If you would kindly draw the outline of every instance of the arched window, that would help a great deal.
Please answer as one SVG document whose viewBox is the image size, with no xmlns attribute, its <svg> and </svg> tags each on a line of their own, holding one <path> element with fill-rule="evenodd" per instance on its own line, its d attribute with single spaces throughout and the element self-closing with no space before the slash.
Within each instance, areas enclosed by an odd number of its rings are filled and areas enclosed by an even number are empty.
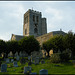
<svg viewBox="0 0 75 75">
<path fill-rule="evenodd" d="M 34 33 L 38 33 L 38 29 L 36 27 L 34 30 Z"/>
</svg>

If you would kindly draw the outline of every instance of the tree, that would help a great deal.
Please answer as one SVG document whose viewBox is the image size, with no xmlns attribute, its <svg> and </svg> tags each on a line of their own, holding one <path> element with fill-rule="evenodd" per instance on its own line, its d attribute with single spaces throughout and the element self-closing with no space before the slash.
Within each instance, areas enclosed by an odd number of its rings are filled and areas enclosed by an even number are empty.
<svg viewBox="0 0 75 75">
<path fill-rule="evenodd" d="M 22 53 L 24 51 L 28 53 L 29 54 L 33 51 L 38 51 L 40 48 L 39 42 L 33 37 L 35 36 L 27 36 L 29 37 L 25 37 L 19 41 L 19 45 L 20 45 Z"/>
<path fill-rule="evenodd" d="M 64 48 L 67 49 L 71 50 L 72 52 L 72 58 L 74 56 L 75 52 L 75 38 L 73 34 L 73 32 L 68 32 L 68 34 L 64 36 Z"/>
<path fill-rule="evenodd" d="M 0 55 L 3 51 L 4 54 L 6 52 L 7 48 L 5 41 L 1 40 L 0 41 Z"/>
<path fill-rule="evenodd" d="M 61 35 L 57 35 L 51 38 L 47 41 L 43 43 L 43 47 L 48 53 L 48 57 L 49 55 L 50 48 L 51 50 L 52 48 L 55 53 L 57 53 L 59 48 L 62 53 L 63 49 L 63 36 Z"/>
<path fill-rule="evenodd" d="M 11 50 L 13 54 L 13 59 L 14 57 L 14 55 L 16 51 L 19 51 L 19 46 L 17 41 L 7 41 L 9 42 L 5 42 L 7 43 L 7 47 L 8 51 L 5 53 L 9 53 Z"/>
</svg>

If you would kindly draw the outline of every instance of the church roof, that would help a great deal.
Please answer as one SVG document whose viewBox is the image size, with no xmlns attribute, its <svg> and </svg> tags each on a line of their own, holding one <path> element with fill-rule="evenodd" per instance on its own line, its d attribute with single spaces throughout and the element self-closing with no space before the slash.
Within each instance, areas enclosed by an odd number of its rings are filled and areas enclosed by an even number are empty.
<svg viewBox="0 0 75 75">
<path fill-rule="evenodd" d="M 18 41 L 25 37 L 25 36 L 18 35 L 12 34 L 11 40 L 17 40 Z"/>
</svg>

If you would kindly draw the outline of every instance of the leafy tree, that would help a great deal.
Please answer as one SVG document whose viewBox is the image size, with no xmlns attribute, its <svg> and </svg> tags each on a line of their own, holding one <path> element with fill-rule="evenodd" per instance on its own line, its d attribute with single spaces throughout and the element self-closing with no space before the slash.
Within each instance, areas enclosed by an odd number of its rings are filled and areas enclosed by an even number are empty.
<svg viewBox="0 0 75 75">
<path fill-rule="evenodd" d="M 25 37 L 19 41 L 19 44 L 21 48 L 22 53 L 24 51 L 28 53 L 29 54 L 33 51 L 38 51 L 40 48 L 39 42 L 33 37 L 35 36 L 28 36 L 30 37 Z"/>
<path fill-rule="evenodd" d="M 1 40 L 0 41 L 0 55 L 3 51 L 4 54 L 7 49 L 7 47 L 5 41 Z"/>
<path fill-rule="evenodd" d="M 9 53 L 11 50 L 13 54 L 13 58 L 16 51 L 19 51 L 19 46 L 17 41 L 9 41 L 5 43 L 7 43 L 7 49 L 8 49 L 6 53 Z"/>
<path fill-rule="evenodd" d="M 67 49 L 71 50 L 72 52 L 72 58 L 74 56 L 75 52 L 75 38 L 72 32 L 68 32 L 68 34 L 64 36 L 64 48 Z"/>
<path fill-rule="evenodd" d="M 62 40 L 63 36 L 61 35 L 57 35 L 51 38 L 47 41 L 43 43 L 43 47 L 48 53 L 48 57 L 49 55 L 50 48 L 51 50 L 52 48 L 55 53 L 59 51 L 57 50 L 60 49 L 62 53 L 63 49 L 63 38 Z"/>
</svg>

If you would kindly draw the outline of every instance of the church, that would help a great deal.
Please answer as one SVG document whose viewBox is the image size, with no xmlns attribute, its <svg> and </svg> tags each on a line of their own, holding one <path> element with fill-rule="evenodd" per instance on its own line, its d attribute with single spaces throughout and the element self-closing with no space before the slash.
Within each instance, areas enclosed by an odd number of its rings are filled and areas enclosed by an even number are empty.
<svg viewBox="0 0 75 75">
<path fill-rule="evenodd" d="M 66 33 L 61 30 L 59 31 L 55 31 L 47 33 L 47 25 L 46 18 L 44 17 L 42 17 L 42 13 L 38 11 L 35 11 L 31 9 L 29 9 L 24 15 L 23 28 L 23 36 L 12 34 L 11 39 L 12 40 L 17 40 L 18 41 L 26 36 L 34 35 L 34 36 L 39 42 L 41 46 L 42 44 L 42 43 L 48 40 L 55 35 L 59 34 L 60 36 L 60 34 L 65 35 Z"/>
</svg>

